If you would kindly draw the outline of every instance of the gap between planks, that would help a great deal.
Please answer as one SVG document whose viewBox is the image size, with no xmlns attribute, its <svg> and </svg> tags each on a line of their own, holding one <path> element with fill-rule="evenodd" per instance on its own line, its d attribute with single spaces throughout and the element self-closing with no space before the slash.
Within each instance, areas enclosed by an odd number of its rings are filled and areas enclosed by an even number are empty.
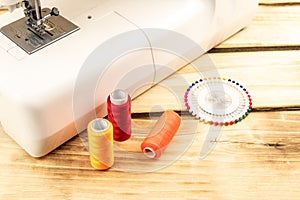
<svg viewBox="0 0 300 200">
<path fill-rule="evenodd" d="M 284 46 L 266 46 L 244 47 L 238 47 L 216 48 L 211 49 L 208 53 L 233 53 L 250 52 L 254 52 L 271 51 L 296 51 L 300 50 L 300 45 L 288 45 Z"/>
<path fill-rule="evenodd" d="M 270 112 L 292 112 L 300 111 L 300 105 L 294 105 L 296 106 L 278 107 L 261 107 L 253 108 L 251 112 L 253 113 Z M 148 119 L 154 117 L 158 117 L 162 115 L 163 113 L 163 111 L 159 112 L 144 112 L 132 113 L 132 119 Z M 174 110 L 179 116 L 184 117 L 194 117 L 188 112 L 190 111 L 186 111 Z"/>
<path fill-rule="evenodd" d="M 279 2 L 275 3 L 259 3 L 259 6 L 265 6 L 276 7 L 291 6 L 300 6 L 300 2 Z"/>
</svg>

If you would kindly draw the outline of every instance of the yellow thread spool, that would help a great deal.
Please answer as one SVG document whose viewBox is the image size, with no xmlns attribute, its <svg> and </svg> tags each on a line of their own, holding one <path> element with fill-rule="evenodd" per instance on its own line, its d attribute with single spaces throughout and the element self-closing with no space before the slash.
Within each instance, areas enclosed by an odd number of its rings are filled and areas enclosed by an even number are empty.
<svg viewBox="0 0 300 200">
<path fill-rule="evenodd" d="M 95 169 L 100 170 L 106 170 L 110 168 L 113 164 L 114 162 L 113 139 L 113 127 L 111 123 L 107 120 L 105 119 L 96 119 L 92 121 L 91 121 L 88 126 L 88 139 L 90 156 L 90 160 L 91 164 Z"/>
</svg>

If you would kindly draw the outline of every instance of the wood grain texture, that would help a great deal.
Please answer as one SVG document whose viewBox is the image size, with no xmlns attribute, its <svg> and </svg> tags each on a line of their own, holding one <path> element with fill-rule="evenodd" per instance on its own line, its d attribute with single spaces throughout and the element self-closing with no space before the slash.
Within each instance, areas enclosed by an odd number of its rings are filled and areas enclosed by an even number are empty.
<svg viewBox="0 0 300 200">
<path fill-rule="evenodd" d="M 224 77 L 231 78 L 239 82 L 248 89 L 254 100 L 254 108 L 272 107 L 279 108 L 299 105 L 300 99 L 300 80 L 300 65 L 299 61 L 300 55 L 300 51 L 275 51 L 271 52 L 253 52 L 237 53 L 209 54 L 199 59 L 195 66 L 190 65 L 177 72 L 173 75 L 136 99 L 135 101 L 139 106 L 133 107 L 133 112 L 146 112 L 150 110 L 155 111 L 162 109 L 173 109 L 180 110 L 184 109 L 184 105 L 182 101 L 183 95 L 185 91 L 191 83 L 203 76 L 213 76 L 217 75 Z M 152 101 L 153 98 L 160 100 Z"/>
<path fill-rule="evenodd" d="M 290 47 L 285 49 L 290 50 L 296 48 L 294 47 L 300 48 L 300 38 L 299 36 L 300 32 L 300 28 L 296 29 L 295 27 L 300 27 L 300 4 L 295 6 L 260 6 L 250 26 L 248 26 L 242 31 L 221 44 L 216 48 L 235 48 L 232 50 L 238 50 L 242 47 L 256 47 L 257 52 L 260 48 L 262 52 L 267 47 L 271 48 L 271 50 L 276 50 L 277 47 L 280 51 L 280 47 Z"/>
<path fill-rule="evenodd" d="M 254 20 L 246 29 L 237 34 L 196 62 L 195 67 L 188 65 L 158 85 L 140 96 L 132 102 L 133 118 L 133 138 L 125 143 L 116 143 L 116 162 L 113 168 L 104 172 L 95 171 L 90 165 L 88 153 L 84 144 L 87 138 L 77 136 L 48 155 L 38 159 L 30 157 L 0 128 L 0 199 L 173 199 L 287 199 L 299 199 L 300 193 L 300 86 L 299 11 L 298 0 L 260 0 L 259 11 Z M 207 136 L 216 132 L 215 128 L 199 122 L 183 111 L 182 96 L 188 85 L 202 76 L 217 75 L 239 80 L 250 92 L 254 101 L 254 111 L 243 121 L 233 126 L 221 128 L 218 139 L 207 141 L 216 147 L 203 159 L 198 158 Z M 183 124 L 178 134 L 159 162 L 153 162 L 145 159 L 140 153 L 139 144 L 146 135 L 157 118 L 154 112 L 172 108 L 182 114 Z M 155 172 L 132 172 L 132 168 L 137 170 L 151 169 Z M 174 159 L 173 155 L 179 155 L 178 159 Z"/>
<path fill-rule="evenodd" d="M 209 132 L 209 125 L 200 124 L 196 130 L 185 130 L 184 134 L 191 132 L 196 133 L 192 144 L 179 160 L 161 170 L 150 173 L 134 173 L 126 172 L 126 162 L 132 163 L 132 157 L 117 157 L 116 162 L 120 165 L 121 171 L 114 168 L 105 172 L 96 171 L 90 168 L 88 154 L 80 138 L 76 137 L 44 158 L 39 159 L 31 158 L 4 133 L 0 132 L 1 141 L 0 146 L 4 153 L 0 154 L 1 168 L 0 193 L 3 200 L 17 197 L 32 198 L 46 197 L 46 199 L 99 199 L 133 199 L 137 198 L 148 199 L 150 195 L 152 199 L 205 199 L 209 198 L 216 199 L 263 199 L 267 197 L 273 199 L 296 199 L 299 193 L 300 175 L 299 132 L 300 112 L 275 112 L 273 113 L 253 113 L 243 122 L 235 126 L 223 128 L 219 140 L 213 141 L 217 144 L 214 150 L 203 160 L 199 160 L 199 152 L 205 137 Z M 128 143 L 132 151 L 139 151 L 138 143 L 133 140 Z M 138 119 L 133 121 L 141 126 L 149 124 L 149 119 Z M 183 119 L 187 129 L 194 120 L 188 117 Z M 144 166 L 135 165 L 136 169 Z"/>
<path fill-rule="evenodd" d="M 260 4 L 265 4 L 274 5 L 274 4 L 279 6 L 286 5 L 294 5 L 298 3 L 300 3 L 300 1 L 298 0 L 259 0 L 259 4 L 262 5 Z"/>
</svg>

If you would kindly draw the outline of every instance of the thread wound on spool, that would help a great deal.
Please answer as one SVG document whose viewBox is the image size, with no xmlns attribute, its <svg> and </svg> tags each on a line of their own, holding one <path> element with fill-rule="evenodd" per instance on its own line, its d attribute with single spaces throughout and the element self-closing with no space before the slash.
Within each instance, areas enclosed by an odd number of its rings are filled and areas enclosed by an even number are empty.
<svg viewBox="0 0 300 200">
<path fill-rule="evenodd" d="M 153 127 L 148 135 L 144 140 L 141 145 L 141 149 L 145 156 L 149 158 L 156 159 L 160 158 L 163 152 L 170 143 L 177 132 L 179 128 L 181 123 L 181 119 L 179 115 L 173 111 L 169 110 L 164 112 Z"/>
<path fill-rule="evenodd" d="M 90 160 L 91 164 L 95 169 L 100 170 L 106 170 L 110 168 L 113 164 L 114 162 L 113 141 L 113 127 L 111 123 L 107 120 L 103 119 L 96 119 L 92 121 L 91 121 L 88 126 L 88 139 L 90 156 Z"/>
<path fill-rule="evenodd" d="M 110 94 L 107 99 L 108 120 L 112 123 L 114 131 L 114 140 L 119 142 L 124 141 L 129 139 L 131 135 L 131 99 L 130 97 L 125 91 L 121 90 L 116 90 Z"/>
</svg>

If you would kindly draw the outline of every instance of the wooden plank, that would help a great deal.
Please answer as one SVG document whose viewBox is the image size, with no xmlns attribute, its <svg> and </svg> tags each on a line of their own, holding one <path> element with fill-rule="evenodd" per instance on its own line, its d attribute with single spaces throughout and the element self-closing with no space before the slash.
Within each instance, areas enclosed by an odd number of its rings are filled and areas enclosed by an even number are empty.
<svg viewBox="0 0 300 200">
<path fill-rule="evenodd" d="M 247 88 L 253 98 L 254 108 L 269 107 L 280 107 L 299 106 L 300 98 L 300 84 L 299 80 L 300 76 L 300 67 L 299 63 L 300 51 L 290 51 L 286 52 L 257 52 L 222 54 L 213 54 L 200 58 L 198 63 L 199 69 L 191 66 L 187 66 L 150 90 L 134 100 L 132 108 L 133 112 L 146 112 L 167 109 L 185 110 L 183 102 L 183 96 L 186 90 L 191 83 L 197 80 L 202 76 L 208 76 L 218 74 L 222 77 L 231 78 L 239 82 Z"/>
<path fill-rule="evenodd" d="M 46 199 L 133 199 L 181 199 L 185 198 L 192 199 L 260 199 L 266 197 L 273 199 L 297 199 L 300 194 L 300 146 L 299 128 L 300 122 L 300 112 L 276 112 L 274 113 L 252 113 L 242 122 L 234 126 L 223 128 L 221 135 L 214 150 L 204 160 L 200 160 L 198 156 L 205 137 L 210 127 L 204 124 L 199 124 L 197 131 L 190 124 L 195 122 L 191 117 L 183 118 L 185 129 L 179 135 L 197 133 L 192 144 L 180 159 L 160 170 L 149 173 L 134 173 L 126 172 L 126 166 L 120 171 L 114 168 L 105 172 L 96 171 L 91 168 L 87 151 L 78 136 L 44 158 L 39 159 L 31 158 L 5 134 L 0 130 L 0 161 L 0 199 L 21 199 L 42 197 Z M 116 157 L 116 162 L 124 165 L 127 161 L 136 168 L 143 167 L 139 161 L 133 162 L 131 157 Z M 128 146 L 131 151 L 139 152 L 139 138 L 130 140 L 124 146 Z M 140 126 L 146 126 L 150 123 L 148 119 L 137 119 L 133 121 Z M 148 132 L 149 128 L 145 128 L 144 133 Z M 150 163 L 147 159 L 145 166 Z M 135 134 L 138 129 L 134 129 Z"/>
<path fill-rule="evenodd" d="M 300 1 L 298 0 L 259 0 L 259 3 L 262 4 L 288 4 L 292 5 L 296 3 L 300 3 Z"/>
<path fill-rule="evenodd" d="M 251 24 L 242 31 L 232 37 L 217 47 L 219 48 L 244 47 L 264 47 L 269 46 L 276 50 L 275 46 L 300 46 L 300 37 L 298 37 L 300 33 L 300 14 L 300 5 L 298 6 L 284 6 L 276 7 L 264 6 L 260 6 L 256 15 Z"/>
</svg>

